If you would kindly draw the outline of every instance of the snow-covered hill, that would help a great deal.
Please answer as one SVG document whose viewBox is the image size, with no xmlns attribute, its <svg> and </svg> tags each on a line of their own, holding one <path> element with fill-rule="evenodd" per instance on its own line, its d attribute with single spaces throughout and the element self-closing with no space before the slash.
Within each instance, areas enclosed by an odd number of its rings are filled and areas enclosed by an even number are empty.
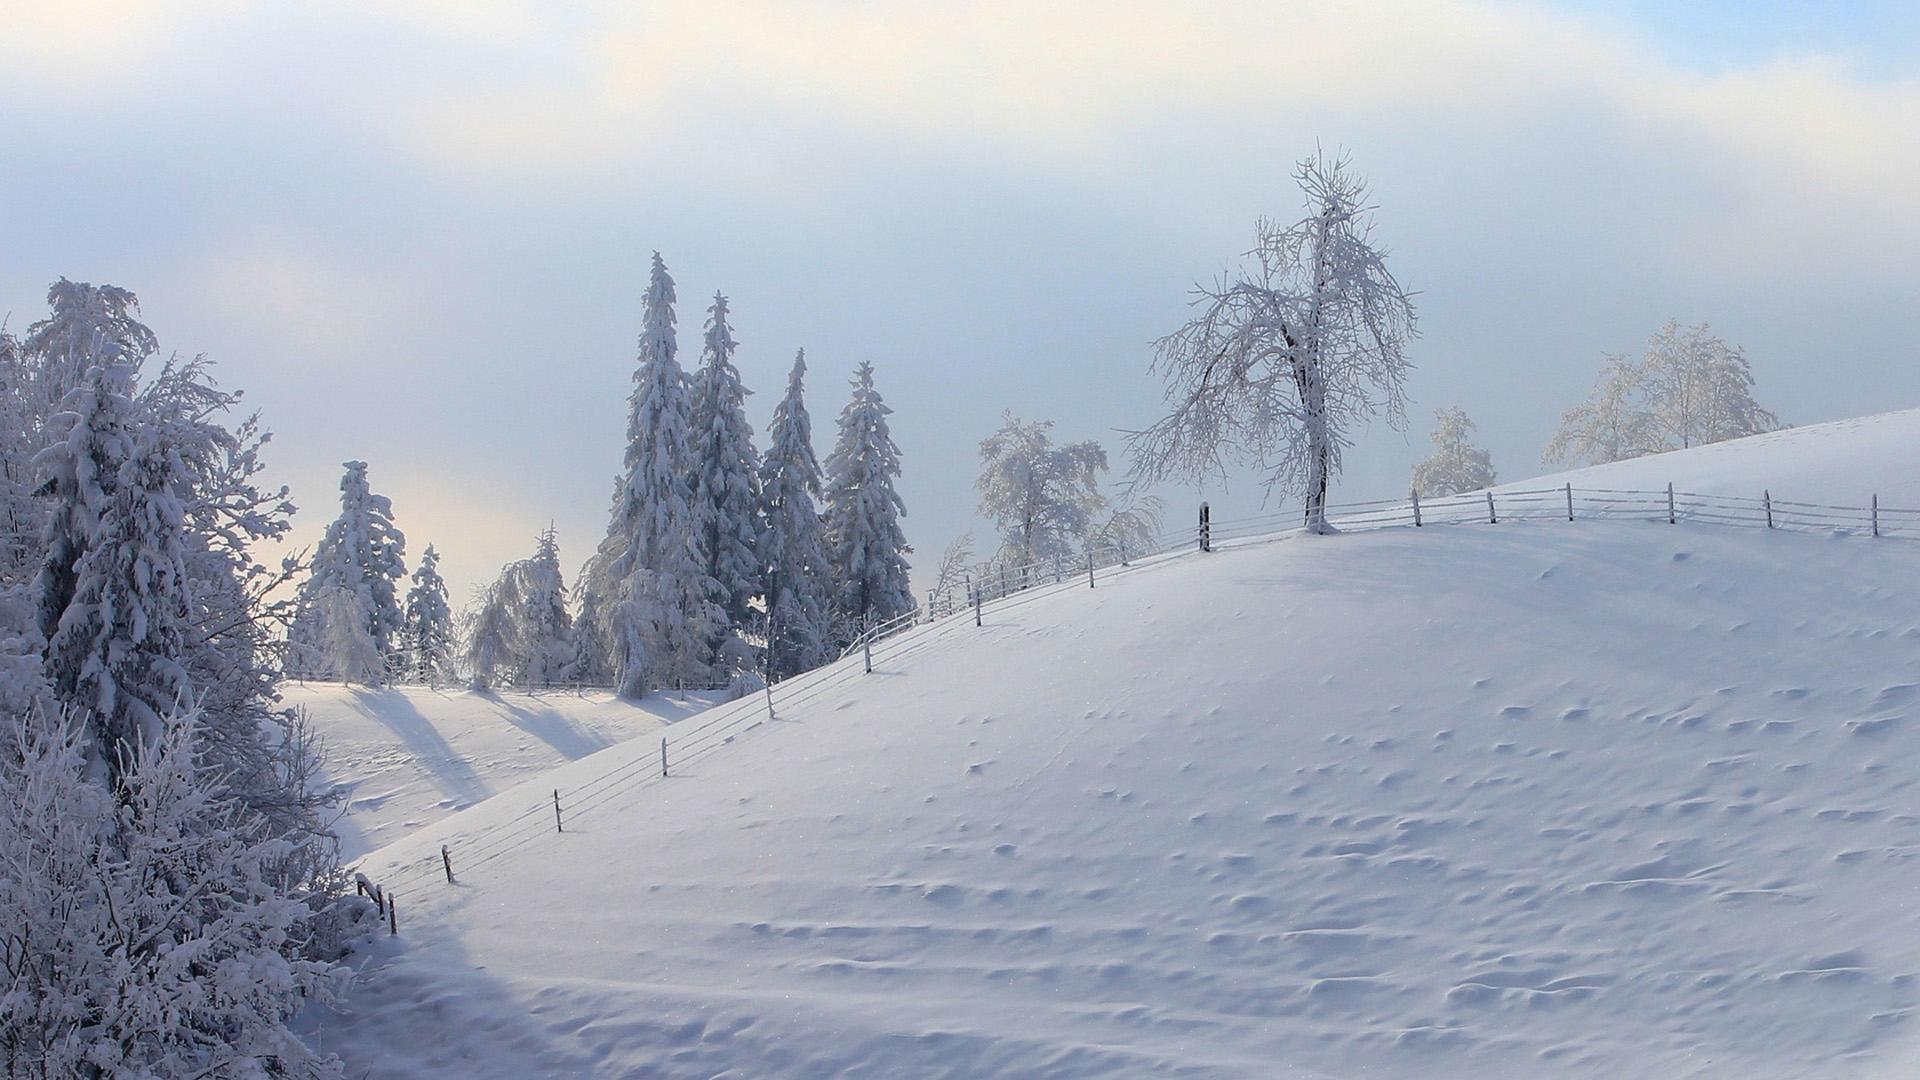
<svg viewBox="0 0 1920 1080">
<path fill-rule="evenodd" d="M 1920 542 L 1847 535 L 1585 520 L 1293 538 L 1166 560 L 1081 588 L 938 624 L 888 644 L 872 673 L 827 685 L 664 781 L 640 786 L 658 742 L 641 739 L 577 761 L 369 856 L 375 878 L 406 881 L 399 937 L 382 943 L 344 1013 L 306 1017 L 313 1038 L 371 1077 L 1113 1075 L 1522 1077 L 1907 1075 L 1920 965 Z M 1920 415 L 1897 415 L 1749 440 L 1750 473 L 1733 447 L 1632 464 L 1698 487 L 1710 474 L 1676 467 L 1712 455 L 1727 484 L 1795 490 L 1768 471 L 1861 478 L 1891 501 L 1920 442 Z M 473 857 L 536 814 L 546 790 L 612 776 L 611 796 L 592 814 L 485 859 Z M 462 878 L 454 887 L 421 877 L 449 840 Z"/>
<path fill-rule="evenodd" d="M 375 690 L 324 683 L 293 684 L 283 688 L 284 704 L 304 710 L 325 745 L 328 781 L 346 786 L 348 801 L 336 826 L 347 858 L 356 858 L 553 767 L 641 735 L 656 733 L 664 725 L 710 705 L 714 695 L 659 697 L 634 705 L 602 692 L 530 694 L 511 691 L 477 694 L 462 690 L 407 687 Z"/>
</svg>

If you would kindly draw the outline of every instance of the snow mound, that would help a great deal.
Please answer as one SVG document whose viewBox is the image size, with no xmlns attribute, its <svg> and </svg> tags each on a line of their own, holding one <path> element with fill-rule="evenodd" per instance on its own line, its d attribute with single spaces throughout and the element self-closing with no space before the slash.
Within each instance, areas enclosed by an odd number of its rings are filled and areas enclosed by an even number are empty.
<svg viewBox="0 0 1920 1080">
<path fill-rule="evenodd" d="M 377 689 L 308 682 L 283 687 L 283 704 L 304 710 L 324 744 L 328 782 L 346 786 L 347 804 L 336 826 L 346 858 L 356 858 L 567 761 L 582 758 L 637 736 L 657 733 L 664 724 L 709 706 L 713 694 L 678 698 L 657 697 L 636 705 L 602 692 L 530 694 L 506 691 L 485 694 L 418 687 Z"/>
</svg>

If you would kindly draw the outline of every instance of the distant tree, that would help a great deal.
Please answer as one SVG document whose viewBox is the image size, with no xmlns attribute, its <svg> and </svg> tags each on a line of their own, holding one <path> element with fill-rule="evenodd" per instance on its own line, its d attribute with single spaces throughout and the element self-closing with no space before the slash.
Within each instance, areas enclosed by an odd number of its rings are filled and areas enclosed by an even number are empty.
<svg viewBox="0 0 1920 1080">
<path fill-rule="evenodd" d="M 769 447 L 761 469 L 762 518 L 765 523 L 760 552 L 767 570 L 767 617 L 773 640 L 772 670 L 776 679 L 798 674 L 830 659 L 833 588 L 823 523 L 815 507 L 821 495 L 821 470 L 812 445 L 810 418 L 804 401 L 805 351 L 798 350 L 789 377 L 786 395 L 775 408 L 769 434 Z"/>
<path fill-rule="evenodd" d="M 1307 527 L 1326 532 L 1325 498 L 1353 429 L 1384 408 L 1391 423 L 1401 423 L 1407 343 L 1417 330 L 1411 298 L 1387 269 L 1384 251 L 1372 242 L 1366 185 L 1339 160 L 1316 157 L 1302 161 L 1295 175 L 1307 202 L 1307 216 L 1289 227 L 1261 220 L 1250 268 L 1211 287 L 1197 287 L 1199 316 L 1157 343 L 1153 370 L 1166 380 L 1170 414 L 1130 439 L 1133 475 L 1140 481 L 1207 475 L 1235 459 L 1250 459 L 1268 472 L 1268 487 L 1304 497 Z"/>
<path fill-rule="evenodd" d="M 1684 326 L 1672 320 L 1652 336 L 1639 360 L 1617 355 L 1609 357 L 1590 399 L 1563 414 L 1561 426 L 1542 454 L 1547 463 L 1598 464 L 1762 433 L 1780 428 L 1779 418 L 1753 401 L 1751 370 L 1742 350 L 1711 334 L 1708 325 Z"/>
<path fill-rule="evenodd" d="M 1474 445 L 1473 436 L 1477 428 L 1464 411 L 1455 406 L 1435 411 L 1436 428 L 1431 437 L 1435 449 L 1429 457 L 1415 465 L 1412 477 L 1412 488 L 1421 495 L 1441 496 L 1491 487 L 1496 482 L 1489 452 Z"/>
<path fill-rule="evenodd" d="M 412 576 L 413 584 L 407 595 L 404 619 L 403 643 L 412 678 L 429 683 L 445 671 L 454 654 L 453 620 L 446 586 L 438 571 L 439 557 L 434 545 L 428 544 Z"/>
<path fill-rule="evenodd" d="M 700 367 L 692 379 L 691 449 L 694 465 L 691 505 L 706 574 L 720 585 L 719 599 L 731 627 L 743 626 L 755 616 L 754 603 L 764 589 L 764 570 L 757 551 L 761 533 L 759 465 L 743 403 L 748 393 L 732 360 L 737 347 L 727 320 L 728 300 L 717 292 L 709 311 Z"/>
<path fill-rule="evenodd" d="M 915 609 L 904 555 L 911 552 L 898 522 L 906 510 L 893 485 L 900 472 L 899 452 L 890 435 L 886 418 L 891 413 L 874 386 L 872 365 L 863 361 L 855 372 L 853 397 L 840 414 L 837 443 L 826 463 L 826 517 L 830 557 L 838 587 L 837 614 L 843 638 L 860 626 L 888 620 Z"/>
<path fill-rule="evenodd" d="M 1157 496 L 1141 496 L 1123 506 L 1115 508 L 1096 525 L 1089 538 L 1089 547 L 1110 547 L 1118 550 L 1123 557 L 1151 553 L 1156 549 L 1160 539 L 1163 504 Z"/>
<path fill-rule="evenodd" d="M 495 583 L 482 594 L 466 653 L 474 690 L 483 690 L 502 683 L 521 683 L 533 690 L 568 678 L 577 653 L 573 620 L 568 612 L 556 536 L 551 526 L 538 536 L 534 555 L 506 566 Z"/>
<path fill-rule="evenodd" d="M 942 553 L 936 569 L 933 591 L 936 596 L 953 596 L 955 591 L 969 580 L 975 556 L 973 534 L 968 532 L 953 540 Z"/>
<path fill-rule="evenodd" d="M 1099 475 L 1108 468 L 1106 452 L 1093 440 L 1055 447 L 1050 437 L 1053 421 L 1023 422 L 1007 411 L 1000 429 L 980 444 L 982 470 L 977 481 L 980 511 L 999 528 L 1001 535 L 1000 558 L 1018 565 L 1067 555 L 1086 542 L 1107 502 L 1099 489 Z"/>
<path fill-rule="evenodd" d="M 405 575 L 403 534 L 394 523 L 389 498 L 370 491 L 366 462 L 348 461 L 341 483 L 341 512 L 327 530 L 314 554 L 310 576 L 302 589 L 290 640 L 304 673 L 372 685 L 385 684 L 388 664 L 397 660 L 404 613 L 396 585 Z M 343 653 L 338 647 L 361 640 L 361 630 L 373 650 L 370 655 L 356 648 Z M 352 627 L 332 625 L 338 619 L 350 619 Z"/>
</svg>

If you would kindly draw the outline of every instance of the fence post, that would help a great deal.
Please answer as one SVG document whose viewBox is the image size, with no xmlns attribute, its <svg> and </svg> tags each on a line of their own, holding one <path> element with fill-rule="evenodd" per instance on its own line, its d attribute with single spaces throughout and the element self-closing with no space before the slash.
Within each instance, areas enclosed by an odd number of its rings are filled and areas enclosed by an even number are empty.
<svg viewBox="0 0 1920 1080">
<path fill-rule="evenodd" d="M 1877 492 L 1871 496 L 1871 535 L 1876 538 L 1880 536 L 1878 512 Z"/>
<path fill-rule="evenodd" d="M 390 936 L 397 936 L 397 894 L 389 892 L 386 897 L 386 907 Z"/>
<path fill-rule="evenodd" d="M 1670 525 L 1677 523 L 1675 508 L 1674 485 L 1670 481 L 1667 486 L 1667 505 Z"/>
<path fill-rule="evenodd" d="M 667 739 L 663 736 L 660 741 L 660 753 L 661 775 L 664 779 L 669 775 L 668 762 L 668 752 Z"/>
<path fill-rule="evenodd" d="M 863 640 L 863 652 L 865 669 L 865 673 L 872 673 L 871 640 L 870 635 Z"/>
<path fill-rule="evenodd" d="M 1567 516 L 1569 521 L 1574 521 L 1574 513 L 1573 494 L 1570 482 L 1568 482 L 1565 489 L 1566 495 Z"/>
<path fill-rule="evenodd" d="M 1061 558 L 1057 550 L 1053 556 L 1053 569 L 1054 583 L 1059 584 L 1063 579 Z"/>
<path fill-rule="evenodd" d="M 1774 528 L 1774 522 L 1770 494 L 1770 490 L 1763 490 L 1763 505 L 1765 510 L 1766 522 L 1766 527 L 1770 529 Z"/>
<path fill-rule="evenodd" d="M 978 587 L 973 590 L 974 611 L 976 619 L 976 627 L 982 626 L 982 592 Z"/>
<path fill-rule="evenodd" d="M 1089 549 L 1087 555 L 1087 564 L 1089 587 L 1094 589 L 1094 557 L 1091 549 Z"/>
<path fill-rule="evenodd" d="M 772 679 L 767 679 L 765 685 L 765 691 L 769 721 L 776 719 L 772 694 Z"/>
<path fill-rule="evenodd" d="M 1210 552 L 1210 507 L 1208 503 L 1203 501 L 1200 505 L 1199 512 L 1199 547 L 1202 552 Z"/>
<path fill-rule="evenodd" d="M 558 789 L 554 789 L 553 794 L 553 799 L 556 823 L 556 832 L 564 833 L 560 795 Z"/>
<path fill-rule="evenodd" d="M 1498 522 L 1492 490 L 1489 488 L 1486 493 L 1486 500 L 1490 524 L 1497 524 Z"/>
<path fill-rule="evenodd" d="M 1410 489 L 1410 494 L 1415 527 L 1421 527 L 1423 524 L 1419 499 L 1417 489 Z"/>
<path fill-rule="evenodd" d="M 447 882 L 450 885 L 455 883 L 454 874 L 451 866 L 449 846 L 443 844 L 441 848 L 444 869 Z"/>
</svg>

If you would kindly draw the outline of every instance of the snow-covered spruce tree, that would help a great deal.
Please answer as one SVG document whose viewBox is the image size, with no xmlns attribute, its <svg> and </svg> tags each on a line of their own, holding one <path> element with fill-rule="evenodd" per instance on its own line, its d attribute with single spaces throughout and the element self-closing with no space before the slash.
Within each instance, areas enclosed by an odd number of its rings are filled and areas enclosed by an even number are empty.
<svg viewBox="0 0 1920 1080">
<path fill-rule="evenodd" d="M 0 329 L 0 587 L 23 582 L 37 571 L 37 543 L 42 530 L 41 509 L 33 494 L 37 485 L 31 460 L 41 445 L 38 433 L 40 417 L 29 403 L 32 374 L 18 338 Z"/>
<path fill-rule="evenodd" d="M 184 1077 L 338 1076 L 337 1062 L 315 1056 L 285 1024 L 306 1001 L 330 999 L 341 981 L 308 905 L 283 887 L 290 844 L 261 818 L 214 794 L 195 765 L 198 723 L 194 713 L 167 716 L 156 741 L 123 749 L 112 788 L 82 778 L 89 750 L 79 730 L 32 708 L 0 723 L 0 938 L 5 940 L 6 1008 L 0 1010 L 0 1057 L 9 1076 Z"/>
<path fill-rule="evenodd" d="M 812 446 L 810 417 L 804 401 L 805 349 L 797 351 L 784 398 L 775 408 L 769 435 L 769 447 L 760 472 L 764 528 L 761 553 L 767 568 L 768 618 L 773 634 L 771 667 L 775 678 L 786 678 L 830 660 L 832 591 L 824 528 L 815 504 L 821 493 L 821 469 Z"/>
<path fill-rule="evenodd" d="M 1023 422 L 1010 412 L 1004 413 L 1002 427 L 979 445 L 982 470 L 977 480 L 980 512 L 999 528 L 1001 535 L 1000 560 L 1016 566 L 1067 556 L 1086 541 L 1107 501 L 1099 489 L 1099 475 L 1108 468 L 1106 452 L 1093 440 L 1055 447 L 1051 438 L 1052 421 Z"/>
<path fill-rule="evenodd" d="M 1135 481 L 1208 475 L 1232 460 L 1250 460 L 1266 471 L 1268 488 L 1303 497 L 1307 527 L 1325 533 L 1325 498 L 1353 429 L 1384 409 L 1391 424 L 1402 424 L 1406 345 L 1417 330 L 1410 296 L 1386 268 L 1386 253 L 1373 242 L 1366 186 L 1341 160 L 1318 156 L 1302 161 L 1295 175 L 1307 203 L 1307 215 L 1291 226 L 1259 221 L 1252 266 L 1210 287 L 1197 287 L 1197 317 L 1158 342 L 1152 370 L 1166 380 L 1170 414 L 1129 439 Z"/>
<path fill-rule="evenodd" d="M 141 747 L 158 743 L 165 735 L 163 717 L 191 706 L 195 693 L 185 665 L 191 633 L 180 459 L 152 426 L 133 430 L 128 455 L 116 465 L 114 483 L 98 510 L 94 529 L 70 569 L 73 590 L 53 626 L 48 627 L 45 664 L 56 705 L 85 728 L 88 774 L 99 781 L 117 781 L 114 771 Z M 86 408 L 103 397 L 130 412 L 132 403 L 120 392 L 128 376 L 124 367 L 94 368 L 87 385 L 70 393 L 70 403 Z M 63 442 L 50 447 L 42 460 L 56 479 L 56 498 L 84 500 L 93 495 L 71 479 L 88 464 Z M 43 613 L 69 569 L 50 562 L 43 578 Z M 80 426 L 77 408 L 70 422 Z"/>
<path fill-rule="evenodd" d="M 874 386 L 872 365 L 862 361 L 853 380 L 854 394 L 839 416 L 837 444 L 825 463 L 825 512 L 829 554 L 838 591 L 836 612 L 841 638 L 851 637 L 859 627 L 895 618 L 915 609 L 904 556 L 911 551 L 898 522 L 906 510 L 893 485 L 900 472 L 899 452 L 890 435 L 886 418 L 891 413 Z"/>
<path fill-rule="evenodd" d="M 421 682 L 431 683 L 445 672 L 454 655 L 453 619 L 446 586 L 438 571 L 438 553 L 434 546 L 428 544 L 412 576 L 412 586 L 407 594 L 404 618 L 403 642 L 410 677 Z"/>
<path fill-rule="evenodd" d="M 127 289 L 73 282 L 62 278 L 48 288 L 49 316 L 30 326 L 20 346 L 34 359 L 29 390 L 34 412 L 44 419 L 57 412 L 69 393 L 85 381 L 91 368 L 108 359 L 137 367 L 143 359 L 158 352 L 157 337 L 138 319 L 138 299 Z"/>
<path fill-rule="evenodd" d="M 1476 426 L 1462 409 L 1453 406 L 1435 411 L 1436 427 L 1431 437 L 1434 453 L 1414 466 L 1412 477 L 1412 489 L 1423 496 L 1442 496 L 1492 487 L 1496 479 L 1488 451 L 1474 445 L 1473 438 Z"/>
<path fill-rule="evenodd" d="M 1640 359 L 1611 355 L 1589 400 L 1563 414 L 1561 426 L 1542 454 L 1547 463 L 1598 464 L 1777 430 L 1779 418 L 1753 401 L 1751 371 L 1742 350 L 1711 334 L 1707 325 L 1684 326 L 1672 321 L 1653 335 Z"/>
<path fill-rule="evenodd" d="M 727 617 L 717 600 L 722 588 L 705 570 L 694 521 L 689 480 L 694 466 L 690 432 L 692 409 L 688 380 L 677 360 L 673 281 L 657 251 L 645 300 L 644 324 L 630 405 L 626 470 L 616 490 L 609 531 L 589 565 L 590 607 L 602 615 L 600 638 L 610 647 L 605 666 L 614 671 L 620 695 L 637 699 L 654 686 L 707 684 L 715 678 L 713 644 L 722 639 Z"/>
<path fill-rule="evenodd" d="M 728 306 L 725 296 L 716 292 L 705 331 L 701 366 L 692 379 L 691 445 L 695 466 L 691 504 L 705 570 L 724 590 L 719 598 L 731 627 L 741 627 L 756 615 L 753 602 L 763 592 L 763 569 L 757 549 L 760 537 L 760 479 L 752 429 L 744 413 L 744 399 L 748 393 L 732 360 L 737 345 L 727 322 Z"/>
<path fill-rule="evenodd" d="M 388 665 L 396 660 L 404 616 L 396 584 L 405 576 L 403 535 L 393 522 L 390 500 L 370 491 L 366 462 L 348 461 L 341 483 L 341 513 L 327 530 L 313 556 L 311 574 L 302 589 L 289 641 L 302 674 L 372 685 L 385 684 Z M 361 640 L 363 630 L 372 654 L 360 648 L 342 649 Z M 353 621 L 353 626 L 332 625 L 342 618 Z"/>
</svg>

